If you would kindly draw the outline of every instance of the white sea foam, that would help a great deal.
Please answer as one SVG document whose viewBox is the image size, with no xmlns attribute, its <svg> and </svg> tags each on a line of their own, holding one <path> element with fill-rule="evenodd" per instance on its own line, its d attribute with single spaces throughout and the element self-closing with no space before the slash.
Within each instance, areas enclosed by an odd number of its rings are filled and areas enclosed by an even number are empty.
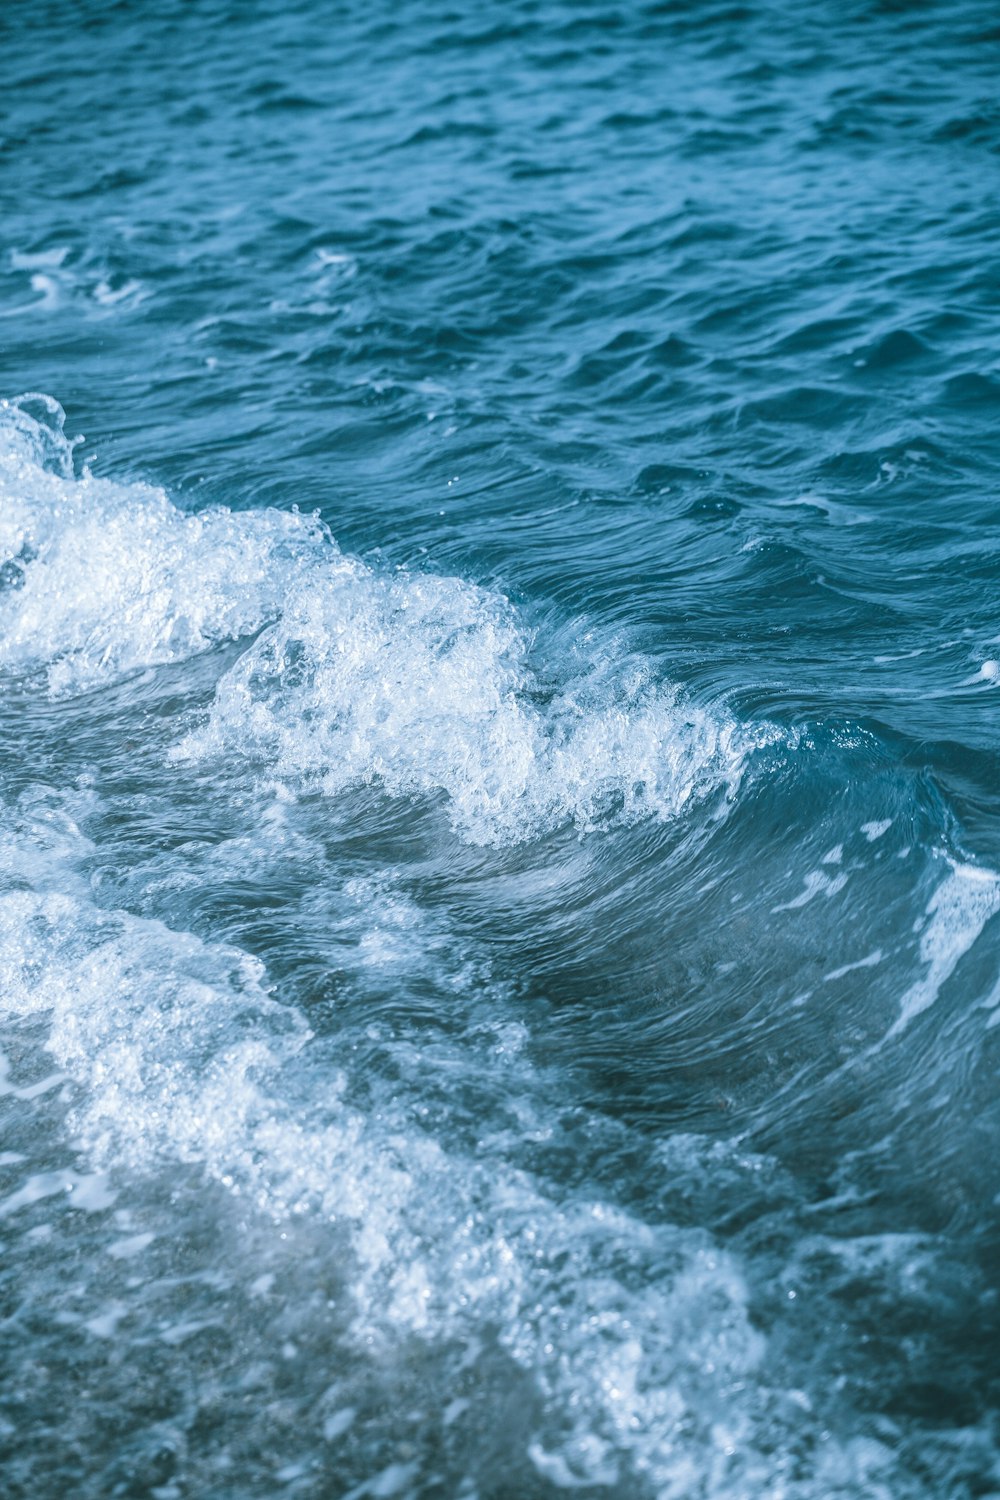
<svg viewBox="0 0 1000 1500">
<path fill-rule="evenodd" d="M 104 313 L 132 309 L 148 299 L 152 291 L 139 280 L 111 267 L 103 258 L 86 253 L 80 259 L 71 259 L 69 246 L 63 246 L 36 253 L 10 252 L 9 263 L 12 270 L 28 273 L 30 288 L 37 296 L 32 303 L 16 305 L 0 313 L 0 317 L 24 316 L 26 312 L 47 313 L 74 303 L 78 309 L 100 317 Z"/>
<path fill-rule="evenodd" d="M 840 966 L 823 975 L 823 982 L 833 982 L 852 972 L 877 966 L 883 960 L 883 951 L 877 948 L 864 957 L 858 960 Z"/>
<path fill-rule="evenodd" d="M 751 1321 L 740 1263 L 702 1232 L 637 1217 L 598 1196 L 553 1195 L 543 1182 L 513 1165 L 486 1131 L 474 1157 L 427 1134 L 390 1093 L 367 1115 L 347 1104 L 334 1070 L 323 1068 L 321 1089 L 297 1095 L 282 1067 L 292 1059 L 301 1084 L 314 1041 L 299 1015 L 273 1002 L 261 965 L 240 951 L 91 903 L 74 869 L 93 850 L 66 815 L 54 842 L 37 798 L 2 820 L 9 874 L 21 876 L 0 895 L 0 1019 L 32 1016 L 48 1021 L 48 1049 L 79 1091 L 70 1123 L 95 1166 L 148 1171 L 179 1162 L 193 1164 L 259 1211 L 280 1221 L 306 1213 L 338 1235 L 354 1318 L 350 1333 L 360 1351 L 414 1339 L 436 1346 L 493 1337 L 536 1388 L 540 1427 L 524 1431 L 525 1450 L 540 1473 L 560 1483 L 613 1485 L 640 1475 L 657 1494 L 684 1494 L 710 1470 L 712 1495 L 771 1492 L 774 1415 L 763 1369 L 767 1342 Z M 0 1209 L 11 1216 L 46 1194 L 81 1190 L 92 1208 L 108 1201 L 101 1177 L 62 1172 L 28 1183 Z M 540 1094 L 530 1062 L 516 1046 L 497 1064 L 518 1070 L 511 1084 L 526 1111 Z M 112 1242 L 111 1256 L 139 1256 L 150 1240 L 142 1234 Z M 121 1308 L 101 1310 L 91 1334 L 111 1337 Z M 39 839 L 50 847 L 42 866 L 17 862 Z M 361 901 L 354 908 L 361 938 L 370 917 Z M 541 1138 L 553 1122 L 539 1116 L 532 1124 Z M 187 1323 L 162 1336 L 187 1337 Z"/>
<path fill-rule="evenodd" d="M 558 1487 L 643 1488 L 659 1496 L 811 1496 L 873 1492 L 893 1455 L 872 1441 L 829 1441 L 801 1393 L 774 1386 L 768 1341 L 752 1319 L 741 1262 L 704 1232 L 625 1209 L 597 1190 L 570 1191 L 517 1164 L 506 1122 L 484 1120 L 474 1149 L 425 1127 L 404 1085 L 364 1076 L 374 1101 L 363 1110 L 351 1102 L 352 1049 L 313 1037 L 302 1014 L 275 1001 L 264 966 L 244 950 L 96 903 L 102 854 L 80 829 L 93 791 L 68 797 L 36 790 L 0 815 L 0 1017 L 44 1023 L 54 1066 L 38 1086 L 73 1081 L 72 1131 L 94 1166 L 125 1176 L 191 1165 L 266 1219 L 306 1219 L 331 1240 L 327 1260 L 346 1286 L 354 1358 L 422 1346 L 474 1350 L 492 1339 L 536 1394 L 520 1440 L 539 1476 Z M 274 844 L 287 854 L 282 780 L 327 791 L 373 782 L 392 795 L 440 797 L 459 832 L 478 842 L 512 842 L 555 827 L 673 816 L 699 797 L 736 791 L 749 750 L 773 736 L 685 704 L 637 663 L 607 654 L 536 666 L 539 650 L 519 614 L 499 595 L 459 579 L 374 571 L 344 556 L 313 519 L 275 512 L 185 514 L 156 489 L 74 476 L 55 408 L 40 422 L 27 401 L 0 416 L 7 437 L 0 463 L 0 671 L 38 675 L 56 697 L 100 687 L 139 669 L 183 660 L 223 641 L 254 637 L 220 683 L 208 716 L 176 749 L 176 759 L 200 767 L 224 803 L 248 769 L 258 776 L 260 826 L 212 851 L 258 881 Z M 501 999 L 487 960 L 463 956 L 458 939 L 387 880 L 348 880 L 330 901 L 354 987 L 440 982 L 439 955 L 447 952 L 457 988 Z M 488 1076 L 507 1068 L 518 1139 L 545 1142 L 560 1126 L 519 1024 L 499 1002 Z M 31 1174 L 5 1207 L 11 1217 L 71 1186 L 96 1207 L 104 1179 Z M 469 1036 L 412 1049 L 394 1039 L 393 1061 L 462 1077 Z M 189 850 L 155 855 L 147 893 L 177 894 L 192 880 Z M 415 1471 L 401 1460 L 375 1474 L 365 1492 L 405 1493 Z M 97 1338 L 114 1337 L 123 1306 L 107 1302 L 83 1326 Z M 140 1257 L 149 1239 L 133 1232 L 113 1242 L 109 1257 Z M 818 872 L 802 894 L 835 894 L 846 877 Z M 178 1345 L 207 1324 L 180 1319 L 160 1334 Z M 2 1077 L 18 1104 L 35 1087 Z M 338 1408 L 334 1435 L 351 1424 L 352 1404 Z"/>
<path fill-rule="evenodd" d="M 942 986 L 951 975 L 960 960 L 976 941 L 989 919 L 1000 909 L 1000 877 L 990 870 L 949 860 L 950 871 L 936 888 L 926 908 L 926 922 L 920 940 L 920 959 L 926 970 L 924 975 L 907 990 L 900 1003 L 900 1013 L 889 1034 L 896 1035 L 906 1028 L 913 1019 L 936 1002 Z"/>
<path fill-rule="evenodd" d="M 67 694 L 110 681 L 134 668 L 181 660 L 219 641 L 247 635 L 276 614 L 292 578 L 316 560 L 317 528 L 313 521 L 293 513 L 236 514 L 222 509 L 186 516 L 161 491 L 143 484 L 123 485 L 94 477 L 87 471 L 74 479 L 70 463 L 71 446 L 61 436 L 61 412 L 49 410 L 60 422 L 50 429 L 14 403 L 0 403 L 0 669 L 46 672 L 51 693 Z"/>
<path fill-rule="evenodd" d="M 432 1138 L 388 1096 L 366 1117 L 342 1100 L 336 1076 L 325 1075 L 322 1095 L 290 1108 L 281 1080 L 282 1061 L 310 1043 L 298 1017 L 277 1015 L 261 970 L 244 955 L 55 893 L 21 890 L 0 899 L 3 1014 L 50 1016 L 49 1049 L 81 1090 L 71 1122 L 94 1164 L 145 1171 L 188 1162 L 257 1211 L 280 1222 L 306 1215 L 329 1226 L 354 1317 L 347 1334 L 358 1356 L 413 1347 L 478 1349 L 493 1338 L 536 1393 L 519 1442 L 537 1472 L 562 1487 L 647 1485 L 657 1496 L 830 1495 L 855 1472 L 856 1455 L 814 1436 L 821 1479 L 788 1490 L 776 1457 L 794 1437 L 801 1451 L 808 1414 L 767 1383 L 767 1340 L 754 1324 L 740 1262 L 703 1232 L 634 1216 L 600 1197 L 557 1196 L 483 1140 L 476 1160 Z M 12 1216 L 45 1194 L 104 1187 L 100 1171 L 86 1178 L 65 1171 L 25 1183 L 0 1209 Z M 126 1307 L 113 1301 L 85 1324 L 94 1337 L 112 1338 Z M 143 1233 L 109 1245 L 111 1256 L 139 1256 L 150 1242 Z M 207 1325 L 183 1320 L 160 1334 L 171 1345 Z"/>
<path fill-rule="evenodd" d="M 838 893 L 848 881 L 848 875 L 842 872 L 834 876 L 829 876 L 822 870 L 815 870 L 806 874 L 803 883 L 803 890 L 796 896 L 785 902 L 771 907 L 772 913 L 777 913 L 799 909 L 807 905 L 816 897 L 822 894 L 828 899 Z M 822 862 L 829 862 L 828 858 Z"/>
<path fill-rule="evenodd" d="M 690 800 L 719 789 L 736 790 L 748 751 L 759 739 L 712 712 L 682 705 L 672 691 L 594 665 L 553 693 L 542 695 L 529 661 L 530 639 L 504 599 L 461 580 L 405 573 L 383 576 L 342 558 L 334 558 L 289 593 L 280 619 L 253 644 L 221 681 L 207 724 L 178 747 L 177 758 L 204 762 L 244 755 L 269 768 L 273 777 L 310 781 L 331 795 L 358 783 L 376 782 L 392 795 L 445 794 L 453 826 L 474 842 L 510 843 L 570 822 L 585 830 L 603 821 L 675 816 Z"/>
<path fill-rule="evenodd" d="M 343 555 L 317 519 L 280 511 L 183 513 L 158 489 L 74 475 L 55 402 L 39 422 L 23 397 L 0 411 L 5 438 L 0 456 L 0 669 L 45 673 L 51 694 L 70 694 L 107 683 L 134 669 L 183 660 L 220 642 L 258 635 L 221 682 L 207 722 L 177 747 L 178 760 L 254 763 L 272 780 L 307 782 L 331 794 L 362 783 L 377 783 L 393 796 L 444 796 L 453 826 L 475 843 L 511 843 L 571 822 L 584 831 L 604 822 L 675 816 L 692 801 L 714 792 L 735 793 L 750 750 L 776 737 L 767 726 L 750 732 L 724 714 L 684 703 L 670 686 L 656 683 L 642 663 L 607 652 L 546 665 L 546 684 L 534 668 L 532 635 L 504 597 L 460 579 L 400 571 L 379 573 Z"/>
</svg>

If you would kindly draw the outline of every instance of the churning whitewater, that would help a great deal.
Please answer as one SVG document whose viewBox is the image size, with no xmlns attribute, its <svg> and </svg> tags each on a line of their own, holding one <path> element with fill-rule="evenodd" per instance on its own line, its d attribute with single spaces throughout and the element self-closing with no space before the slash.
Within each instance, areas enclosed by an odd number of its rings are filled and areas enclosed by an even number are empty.
<svg viewBox="0 0 1000 1500">
<path fill-rule="evenodd" d="M 1000 34 L 987 2 L 483 0 L 463 11 L 416 0 L 238 5 L 229 0 L 0 6 L 0 1492 L 11 1500 L 797 1500 L 995 1500 L 1000 1494 L 1000 459 L 995 177 Z"/>
<path fill-rule="evenodd" d="M 703 860 L 727 821 L 817 745 L 685 700 L 640 657 L 590 633 L 547 641 L 501 595 L 454 577 L 370 567 L 343 554 L 319 520 L 292 512 L 181 511 L 158 489 L 75 473 L 58 405 L 33 396 L 3 406 L 3 671 L 36 772 L 4 807 L 0 954 L 4 1023 L 17 1045 L 3 1088 L 53 1115 L 61 1144 L 6 1158 L 21 1174 L 0 1215 L 58 1201 L 103 1217 L 93 1252 L 132 1268 L 153 1253 L 155 1212 L 160 1182 L 187 1167 L 234 1199 L 233 1214 L 275 1239 L 247 1266 L 245 1295 L 265 1303 L 293 1251 L 329 1293 L 324 1417 L 302 1446 L 349 1433 L 380 1381 L 452 1392 L 419 1422 L 447 1452 L 455 1426 L 472 1475 L 483 1457 L 491 1387 L 517 1391 L 525 1483 L 671 1494 L 827 1496 L 881 1484 L 893 1455 L 845 1405 L 834 1432 L 802 1347 L 780 1318 L 768 1336 L 752 1309 L 761 1251 L 712 1232 L 720 1220 L 764 1209 L 800 1227 L 784 1249 L 789 1299 L 810 1261 L 858 1255 L 886 1298 L 931 1276 L 935 1238 L 918 1233 L 829 1237 L 824 1214 L 776 1154 L 710 1131 L 654 1131 L 612 1117 L 575 1060 L 541 1038 L 530 956 L 511 965 L 464 907 L 477 880 L 539 945 L 611 901 L 628 905 L 631 874 L 606 842 L 628 834 Z M 927 899 L 910 940 L 912 981 L 857 1039 L 847 1090 L 928 1006 L 1000 906 L 1000 878 L 941 850 L 916 861 Z M 776 915 L 831 905 L 887 855 L 913 865 L 877 798 L 770 907 Z M 158 1322 L 141 1277 L 104 1291 L 98 1281 L 61 1320 L 100 1339 L 182 1340 L 216 1324 L 196 1293 L 189 1323 Z M 850 991 L 889 960 L 888 943 L 855 958 L 832 952 L 818 984 Z M 702 962 L 725 976 L 752 943 L 714 918 Z M 623 936 L 646 1008 L 665 984 L 640 928 Z M 418 1458 L 383 1465 L 358 1493 L 404 1494 L 421 1472 Z M 87 729 L 98 703 L 130 754 L 111 775 Z M 255 890 L 280 926 L 266 944 L 222 893 Z M 810 1069 L 777 1054 L 777 1101 Z M 483 847 L 511 850 L 518 863 L 483 866 Z M 81 729 L 47 740 L 53 710 Z M 804 978 L 789 1013 L 815 1003 Z M 691 1023 L 682 1006 L 670 1026 L 680 1040 Z M 859 1194 L 842 1183 L 828 1215 Z M 621 1193 L 619 1159 L 640 1188 Z"/>
<path fill-rule="evenodd" d="M 736 790 L 748 751 L 776 736 L 744 733 L 728 716 L 681 706 L 670 686 L 657 686 L 642 658 L 591 657 L 575 642 L 547 670 L 532 665 L 532 638 L 505 599 L 459 579 L 400 572 L 383 577 L 342 553 L 317 517 L 275 511 L 180 513 L 159 490 L 72 476 L 71 445 L 61 435 L 65 415 L 50 396 L 33 400 L 57 425 L 43 429 L 29 413 L 32 397 L 2 403 L 8 447 L 0 459 L 3 591 L 0 661 L 9 670 L 44 672 L 51 696 L 77 693 L 112 682 L 125 673 L 185 659 L 220 642 L 258 637 L 221 678 L 207 720 L 171 752 L 180 761 L 223 757 L 233 766 L 261 761 L 275 782 L 313 780 L 327 793 L 376 781 L 391 795 L 444 793 L 454 825 L 476 842 L 501 843 L 533 838 L 570 822 L 585 830 L 601 821 L 674 816 L 690 798 Z M 46 444 L 52 451 L 54 470 L 38 467 Z"/>
</svg>

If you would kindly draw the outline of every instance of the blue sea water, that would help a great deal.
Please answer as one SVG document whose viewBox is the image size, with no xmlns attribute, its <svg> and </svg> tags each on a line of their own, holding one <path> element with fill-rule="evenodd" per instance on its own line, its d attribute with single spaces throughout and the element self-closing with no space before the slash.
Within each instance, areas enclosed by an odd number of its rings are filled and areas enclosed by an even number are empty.
<svg viewBox="0 0 1000 1500">
<path fill-rule="evenodd" d="M 1000 1495 L 1000 403 L 1000 23 L 981 1 L 478 0 L 465 6 L 354 0 L 13 0 L 0 15 L 0 1491 L 13 1499 L 399 1500 L 959 1500 Z"/>
</svg>

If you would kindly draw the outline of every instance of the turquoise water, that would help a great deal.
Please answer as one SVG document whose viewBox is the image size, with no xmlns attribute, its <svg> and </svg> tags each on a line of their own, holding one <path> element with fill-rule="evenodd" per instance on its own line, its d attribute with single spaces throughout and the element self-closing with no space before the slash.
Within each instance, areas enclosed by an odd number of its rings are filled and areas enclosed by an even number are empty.
<svg viewBox="0 0 1000 1500">
<path fill-rule="evenodd" d="M 636 1500 L 963 1500 L 999 1494 L 1000 520 L 997 17 L 989 4 L 474 3 L 38 3 L 0 14 L 0 1489 L 15 1498 L 550 1500 L 562 1492 Z"/>
</svg>

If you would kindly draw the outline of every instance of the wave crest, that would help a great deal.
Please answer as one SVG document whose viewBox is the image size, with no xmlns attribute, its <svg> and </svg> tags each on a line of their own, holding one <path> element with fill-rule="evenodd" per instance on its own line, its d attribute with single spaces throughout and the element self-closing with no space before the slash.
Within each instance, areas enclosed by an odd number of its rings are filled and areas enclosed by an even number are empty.
<svg viewBox="0 0 1000 1500">
<path fill-rule="evenodd" d="M 218 644 L 256 636 L 220 682 L 207 719 L 173 753 L 179 760 L 254 764 L 272 779 L 307 782 L 331 795 L 355 785 L 378 783 L 390 796 L 444 797 L 453 828 L 474 843 L 508 845 L 572 824 L 580 830 L 678 815 L 692 800 L 737 790 L 749 751 L 776 738 L 769 726 L 748 730 L 720 711 L 685 703 L 674 686 L 657 682 L 648 664 L 611 646 L 557 652 L 538 669 L 533 634 L 504 596 L 462 579 L 398 571 L 381 573 L 343 555 L 319 517 L 276 510 L 182 512 L 160 488 L 75 474 L 58 403 L 39 397 L 47 421 L 37 419 L 20 397 L 0 413 L 0 670 L 44 675 L 51 695 L 65 696 L 102 686 L 136 670 L 185 660 Z"/>
</svg>

